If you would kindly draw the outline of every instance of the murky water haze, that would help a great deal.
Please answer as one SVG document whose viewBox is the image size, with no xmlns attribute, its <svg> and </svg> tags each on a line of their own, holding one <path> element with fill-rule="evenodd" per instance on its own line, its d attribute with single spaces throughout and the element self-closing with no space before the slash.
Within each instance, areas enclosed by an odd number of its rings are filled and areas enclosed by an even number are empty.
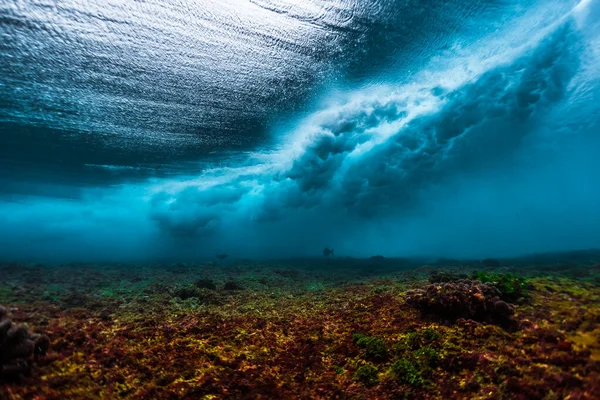
<svg viewBox="0 0 600 400">
<path fill-rule="evenodd" d="M 191 258 L 226 252 L 237 256 L 270 257 L 320 254 L 322 247 L 332 246 L 340 256 L 400 255 L 495 256 L 600 247 L 599 135 L 599 10 L 598 1 L 434 1 L 425 6 L 419 1 L 311 1 L 83 2 L 9 1 L 0 5 L 0 211 L 0 258 L 37 260 Z"/>
</svg>

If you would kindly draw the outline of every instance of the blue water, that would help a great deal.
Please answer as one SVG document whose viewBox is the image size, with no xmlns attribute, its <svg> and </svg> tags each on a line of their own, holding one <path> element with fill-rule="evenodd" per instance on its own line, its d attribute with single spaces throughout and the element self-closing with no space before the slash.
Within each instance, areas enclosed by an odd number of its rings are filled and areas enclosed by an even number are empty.
<svg viewBox="0 0 600 400">
<path fill-rule="evenodd" d="M 502 0 L 445 1 L 271 0 L 104 2 L 6 0 L 0 8 L 0 258 L 45 261 L 203 258 L 224 252 L 236 257 L 274 257 L 319 255 L 327 245 L 339 256 L 402 256 L 499 257 L 531 253 L 600 247 L 600 1 Z"/>
</svg>

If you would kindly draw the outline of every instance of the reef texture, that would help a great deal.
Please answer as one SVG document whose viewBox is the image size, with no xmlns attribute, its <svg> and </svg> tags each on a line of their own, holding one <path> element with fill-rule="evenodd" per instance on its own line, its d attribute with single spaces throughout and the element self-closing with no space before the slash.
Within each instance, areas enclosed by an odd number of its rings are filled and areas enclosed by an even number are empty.
<svg viewBox="0 0 600 400">
<path fill-rule="evenodd" d="M 54 267 L 0 264 L 4 279 L 0 285 L 0 302 L 13 310 L 10 323 L 2 308 L 2 373 L 15 370 L 24 378 L 0 383 L 0 399 L 272 399 L 291 398 L 324 399 L 599 399 L 600 387 L 600 268 L 595 264 L 582 262 L 557 270 L 554 263 L 533 266 L 471 263 L 459 266 L 420 266 L 388 259 L 375 274 L 369 261 L 323 259 L 264 263 L 228 260 L 222 264 L 132 265 L 67 265 Z M 32 358 L 48 349 L 48 339 L 31 335 L 20 323 L 26 323 L 33 331 L 46 332 L 51 341 L 51 349 L 28 377 Z M 512 303 L 505 301 L 502 284 L 508 280 L 524 289 Z M 483 268 L 491 279 L 486 283 L 473 279 L 473 270 Z M 430 277 L 444 273 L 445 283 L 430 283 Z"/>
<path fill-rule="evenodd" d="M 0 305 L 0 381 L 19 380 L 22 376 L 31 376 L 33 361 L 46 354 L 50 345 L 50 340 L 48 336 L 37 334 L 32 334 L 26 326 L 13 324 L 12 320 L 8 316 L 8 312 L 6 308 Z"/>
<path fill-rule="evenodd" d="M 497 323 L 505 326 L 516 325 L 513 317 L 515 309 L 514 305 L 507 303 L 499 297 L 503 294 L 491 284 L 468 280 L 457 280 L 459 281 L 440 284 L 432 284 L 423 289 L 417 289 L 406 292 L 406 301 L 424 312 L 435 315 L 445 320 L 454 321 L 459 318 L 464 318 L 482 322 Z"/>
</svg>

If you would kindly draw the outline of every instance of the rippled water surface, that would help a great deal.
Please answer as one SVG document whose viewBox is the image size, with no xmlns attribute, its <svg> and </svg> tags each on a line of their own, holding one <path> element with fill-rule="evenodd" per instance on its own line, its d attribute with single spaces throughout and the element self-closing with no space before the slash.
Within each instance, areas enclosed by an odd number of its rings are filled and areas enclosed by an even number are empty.
<svg viewBox="0 0 600 400">
<path fill-rule="evenodd" d="M 600 246 L 599 184 L 596 171 L 600 171 L 599 5 L 597 1 L 474 0 L 396 1 L 197 0 L 193 1 L 6 1 L 0 4 L 0 252 L 8 257 L 190 257 L 222 251 L 254 256 L 316 254 L 327 244 L 343 254 L 510 254 Z"/>
</svg>

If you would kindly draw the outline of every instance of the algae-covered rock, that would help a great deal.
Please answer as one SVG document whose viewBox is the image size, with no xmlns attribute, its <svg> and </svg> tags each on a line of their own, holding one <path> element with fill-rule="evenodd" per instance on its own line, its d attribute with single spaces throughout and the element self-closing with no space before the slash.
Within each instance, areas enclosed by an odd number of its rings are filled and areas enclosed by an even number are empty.
<svg viewBox="0 0 600 400">
<path fill-rule="evenodd" d="M 461 318 L 471 319 L 482 322 L 488 322 L 506 326 L 513 326 L 514 306 L 500 299 L 501 292 L 491 284 L 466 279 L 442 284 L 431 284 L 423 289 L 411 290 L 406 293 L 406 299 L 407 303 L 417 308 L 423 312 L 451 322 Z"/>
<path fill-rule="evenodd" d="M 367 364 L 360 366 L 357 370 L 354 375 L 354 379 L 362 383 L 366 386 L 373 386 L 379 383 L 379 377 L 378 379 L 379 372 L 377 368 L 371 364 Z"/>
<path fill-rule="evenodd" d="M 471 275 L 471 279 L 479 281 L 483 283 L 488 283 L 495 287 L 500 293 L 500 297 L 504 300 L 510 302 L 515 302 L 527 296 L 530 288 L 529 282 L 524 278 L 511 273 L 501 274 L 495 274 L 479 271 L 481 272 L 475 272 Z"/>
<path fill-rule="evenodd" d="M 26 326 L 13 324 L 5 307 L 0 306 L 0 380 L 13 380 L 21 377 L 30 375 L 34 359 L 40 356 L 44 356 L 49 349 L 50 343 L 49 336 L 30 333 Z"/>
<path fill-rule="evenodd" d="M 388 355 L 388 352 L 385 343 L 382 339 L 378 337 L 368 336 L 361 334 L 353 334 L 353 342 L 358 346 L 365 349 L 365 354 L 367 358 L 376 361 L 380 361 L 386 359 Z"/>
<path fill-rule="evenodd" d="M 397 379 L 406 384 L 417 387 L 420 387 L 424 385 L 425 381 L 420 370 L 419 366 L 415 363 L 407 359 L 400 359 L 393 363 L 390 367 L 391 372 Z"/>
</svg>

